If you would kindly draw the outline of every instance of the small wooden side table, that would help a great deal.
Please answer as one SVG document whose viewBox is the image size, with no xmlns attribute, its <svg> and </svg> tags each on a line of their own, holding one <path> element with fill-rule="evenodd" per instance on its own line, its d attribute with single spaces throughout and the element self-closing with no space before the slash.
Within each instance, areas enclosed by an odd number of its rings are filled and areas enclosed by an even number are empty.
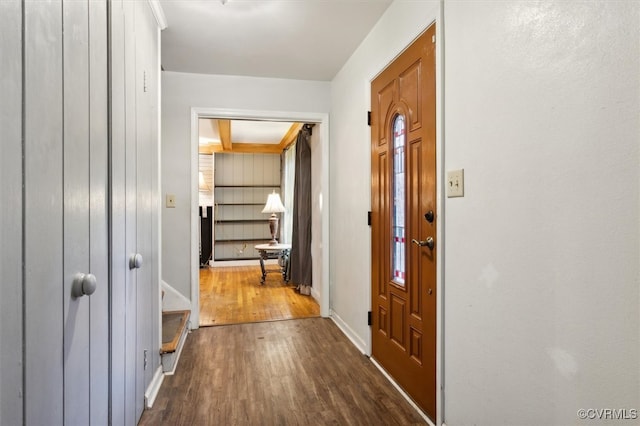
<svg viewBox="0 0 640 426">
<path fill-rule="evenodd" d="M 262 275 L 261 280 L 261 284 L 264 285 L 267 273 L 276 272 L 281 273 L 284 281 L 289 282 L 289 260 L 291 245 L 289 244 L 280 244 L 272 245 L 268 244 L 260 244 L 255 246 L 255 249 L 259 252 L 260 258 L 260 263 Z M 264 261 L 268 259 L 278 259 L 281 267 L 277 269 L 266 269 Z"/>
</svg>

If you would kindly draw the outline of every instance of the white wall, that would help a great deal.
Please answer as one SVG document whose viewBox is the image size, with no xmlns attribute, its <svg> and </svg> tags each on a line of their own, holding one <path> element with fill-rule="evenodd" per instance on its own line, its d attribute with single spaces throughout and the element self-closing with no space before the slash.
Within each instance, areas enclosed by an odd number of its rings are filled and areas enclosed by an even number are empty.
<svg viewBox="0 0 640 426">
<path fill-rule="evenodd" d="M 187 297 L 191 297 L 190 261 L 191 183 L 191 107 L 236 110 L 327 113 L 329 109 L 329 83 L 325 82 L 194 74 L 163 72 L 162 120 L 162 194 L 176 194 L 177 208 L 163 210 L 163 280 Z"/>
<path fill-rule="evenodd" d="M 444 1 L 444 137 L 444 169 L 465 168 L 465 198 L 442 200 L 443 246 L 444 348 L 444 421 L 449 425 L 575 424 L 579 408 L 636 408 L 640 397 L 640 162 L 639 153 L 640 67 L 639 4 L 634 2 L 468 2 Z M 362 248 L 371 246 L 365 214 L 370 205 L 370 137 L 364 114 L 370 107 L 370 79 L 437 17 L 437 3 L 395 1 L 331 84 L 331 307 L 339 323 L 362 350 L 369 348 L 370 332 L 365 320 L 370 304 L 370 254 Z"/>
<path fill-rule="evenodd" d="M 446 200 L 445 246 L 445 420 L 448 425 L 555 425 L 578 424 L 578 408 L 640 408 L 639 193 L 640 4 L 636 2 L 540 2 L 446 1 L 444 10 L 445 48 L 445 169 L 465 168 L 465 197 Z"/>
<path fill-rule="evenodd" d="M 370 128 L 367 124 L 366 113 L 370 108 L 370 81 L 392 60 L 436 19 L 439 10 L 437 1 L 396 1 L 387 10 L 376 26 L 359 47 L 332 82 L 331 89 L 330 163 L 331 167 L 330 180 L 331 193 L 330 222 L 330 289 L 331 307 L 338 322 L 362 351 L 370 352 L 370 329 L 367 325 L 367 313 L 371 306 L 370 287 L 370 229 L 367 223 L 367 213 L 370 209 L 371 178 L 370 171 L 371 152 L 370 141 Z"/>
</svg>

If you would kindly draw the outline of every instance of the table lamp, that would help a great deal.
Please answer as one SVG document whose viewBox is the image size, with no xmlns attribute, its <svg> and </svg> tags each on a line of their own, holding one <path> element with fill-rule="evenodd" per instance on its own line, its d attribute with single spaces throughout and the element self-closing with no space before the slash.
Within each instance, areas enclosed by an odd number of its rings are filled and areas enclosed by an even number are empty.
<svg viewBox="0 0 640 426">
<path fill-rule="evenodd" d="M 276 237 L 278 230 L 278 224 L 279 220 L 276 214 L 277 213 L 285 212 L 285 208 L 283 205 L 279 195 L 274 190 L 268 197 L 267 201 L 262 213 L 271 213 L 269 220 L 269 227 L 272 238 L 268 245 L 277 245 L 278 243 Z"/>
</svg>

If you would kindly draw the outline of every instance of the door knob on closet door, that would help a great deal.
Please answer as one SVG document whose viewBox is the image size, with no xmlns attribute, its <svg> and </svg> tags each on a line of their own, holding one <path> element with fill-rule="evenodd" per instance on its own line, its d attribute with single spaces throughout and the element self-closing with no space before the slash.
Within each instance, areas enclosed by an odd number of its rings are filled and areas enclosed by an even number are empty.
<svg viewBox="0 0 640 426">
<path fill-rule="evenodd" d="M 129 262 L 129 268 L 132 269 L 140 269 L 143 263 L 143 258 L 141 254 L 140 253 L 136 253 L 136 254 L 131 255 Z"/>
<path fill-rule="evenodd" d="M 93 294 L 97 287 L 97 281 L 95 276 L 92 274 L 79 273 L 75 275 L 72 287 L 73 295 L 76 297 L 81 297 L 85 295 L 89 296 Z"/>
</svg>

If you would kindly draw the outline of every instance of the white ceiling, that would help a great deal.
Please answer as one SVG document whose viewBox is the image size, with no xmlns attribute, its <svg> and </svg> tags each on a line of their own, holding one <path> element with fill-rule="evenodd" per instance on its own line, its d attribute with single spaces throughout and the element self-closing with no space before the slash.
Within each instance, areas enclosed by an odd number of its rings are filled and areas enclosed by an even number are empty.
<svg viewBox="0 0 640 426">
<path fill-rule="evenodd" d="M 265 144 L 270 145 L 280 144 L 283 138 L 294 123 L 290 122 L 255 121 L 247 120 L 231 120 L 231 142 L 235 144 L 240 143 Z M 199 120 L 199 136 L 200 144 L 220 144 L 220 136 L 217 121 L 217 119 L 204 118 Z"/>
<path fill-rule="evenodd" d="M 160 0 L 166 19 L 167 27 L 162 33 L 162 65 L 164 70 L 195 73 L 236 75 L 328 81 L 332 79 L 375 24 L 393 0 L 228 0 L 224 6 L 220 0 Z"/>
</svg>

